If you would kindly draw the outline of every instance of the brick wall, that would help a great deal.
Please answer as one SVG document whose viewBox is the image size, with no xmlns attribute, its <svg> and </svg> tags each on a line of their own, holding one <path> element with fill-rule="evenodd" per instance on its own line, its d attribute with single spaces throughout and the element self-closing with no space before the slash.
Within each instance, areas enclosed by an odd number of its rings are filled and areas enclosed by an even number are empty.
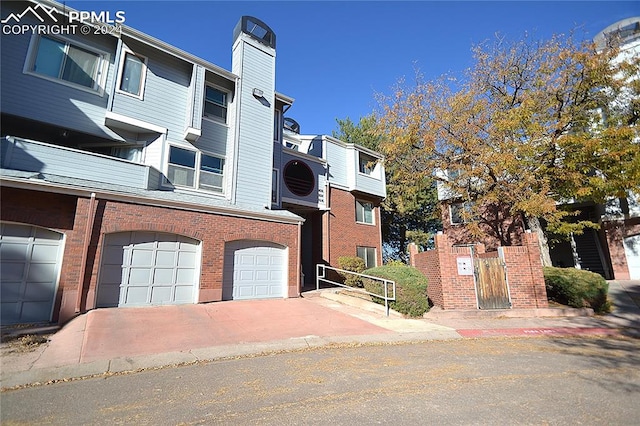
<svg viewBox="0 0 640 426">
<path fill-rule="evenodd" d="M 635 217 L 625 220 L 603 222 L 602 226 L 604 230 L 608 246 L 614 277 L 614 279 L 625 280 L 630 279 L 630 274 L 624 246 L 624 238 L 631 236 L 640 234 L 640 218 Z"/>
<path fill-rule="evenodd" d="M 359 200 L 367 201 L 374 204 L 374 225 L 357 223 L 356 218 L 355 196 L 350 192 L 330 187 L 330 211 L 326 213 L 327 217 L 324 224 L 328 228 L 328 232 L 324 232 L 325 237 L 324 242 L 325 246 L 324 251 L 325 257 L 333 267 L 338 267 L 338 258 L 342 256 L 357 256 L 357 246 L 368 247 L 376 248 L 377 265 L 382 265 L 380 215 L 379 200 L 358 196 Z"/>
<path fill-rule="evenodd" d="M 288 280 L 288 297 L 299 297 L 298 226 L 294 224 L 287 224 L 182 210 L 97 199 L 95 205 L 95 220 L 91 235 L 81 298 L 81 311 L 93 308 L 98 276 L 102 243 L 106 234 L 127 231 L 147 231 L 173 233 L 197 239 L 202 242 L 202 249 L 199 302 L 222 301 L 222 282 L 225 242 L 243 239 L 270 241 L 289 248 Z M 46 227 L 65 234 L 65 246 L 58 293 L 56 299 L 54 320 L 62 322 L 74 317 L 82 268 L 82 257 L 85 246 L 85 231 L 89 214 L 89 198 L 1 187 L 1 212 L 2 220 Z"/>
<path fill-rule="evenodd" d="M 465 244 L 473 242 L 484 244 L 488 250 L 496 250 L 500 246 L 522 244 L 521 236 L 524 232 L 521 220 L 509 217 L 508 209 L 504 205 L 502 209 L 491 207 L 484 210 L 481 216 L 483 220 L 477 224 L 477 229 L 471 229 L 469 225 L 465 224 L 452 224 L 450 215 L 449 204 L 445 202 L 440 204 L 443 229 L 443 233 L 448 236 L 452 244 Z M 477 236 L 473 234 L 482 234 Z"/>
<path fill-rule="evenodd" d="M 481 244 L 472 247 L 454 247 L 447 235 L 439 234 L 435 236 L 435 250 L 418 253 L 415 245 L 410 245 L 410 263 L 428 277 L 428 296 L 434 305 L 442 309 L 474 310 L 478 308 L 474 275 L 461 275 L 458 271 L 458 258 L 480 258 L 495 257 L 499 254 L 495 252 L 485 252 L 485 247 Z M 525 245 L 519 246 L 501 247 L 500 251 L 506 266 L 507 278 L 511 296 L 512 308 L 543 308 L 548 306 L 539 248 L 536 235 L 526 233 L 523 238 Z"/>
<path fill-rule="evenodd" d="M 512 305 L 513 308 L 527 309 L 542 308 L 548 308 L 548 302 L 540 254 L 540 249 L 537 235 L 532 233 L 525 233 L 523 236 L 523 246 L 515 246 L 501 247 L 502 254 L 505 264 Z"/>
</svg>

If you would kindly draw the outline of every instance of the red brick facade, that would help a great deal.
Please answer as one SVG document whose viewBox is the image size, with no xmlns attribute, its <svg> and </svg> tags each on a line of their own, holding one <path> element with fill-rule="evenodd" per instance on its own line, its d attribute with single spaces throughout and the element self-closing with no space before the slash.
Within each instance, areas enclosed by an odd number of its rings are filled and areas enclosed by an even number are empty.
<svg viewBox="0 0 640 426">
<path fill-rule="evenodd" d="M 0 194 L 2 200 L 0 214 L 3 221 L 44 227 L 63 233 L 65 237 L 64 253 L 58 290 L 54 308 L 54 321 L 65 322 L 78 313 L 95 307 L 95 298 L 102 243 L 106 234 L 125 231 L 148 231 L 178 234 L 199 240 L 202 245 L 201 271 L 198 302 L 222 301 L 222 281 L 225 243 L 236 240 L 256 240 L 273 242 L 289 248 L 288 283 L 288 297 L 298 297 L 300 290 L 300 274 L 298 242 L 299 228 L 297 224 L 281 223 L 263 220 L 225 216 L 215 214 L 121 202 L 97 198 L 94 205 L 95 214 L 93 227 L 90 237 L 86 237 L 87 222 L 90 217 L 91 198 L 2 187 Z M 84 263 L 82 258 L 85 252 L 86 256 L 85 278 L 80 280 Z M 81 285 L 83 291 L 78 299 L 78 290 Z M 86 241 L 90 241 L 87 251 Z"/>
<path fill-rule="evenodd" d="M 344 256 L 357 256 L 357 246 L 376 248 L 376 265 L 382 265 L 382 245 L 379 200 L 355 195 L 350 192 L 330 187 L 330 211 L 325 214 L 325 219 L 323 224 L 324 258 L 334 267 L 338 267 L 338 258 Z M 356 200 L 371 202 L 375 206 L 373 211 L 374 221 L 373 225 L 356 222 Z"/>
<path fill-rule="evenodd" d="M 453 244 L 464 244 L 472 242 L 484 244 L 488 250 L 495 250 L 501 246 L 515 245 L 522 244 L 522 239 L 521 237 L 524 233 L 524 228 L 521 220 L 512 218 L 509 214 L 508 210 L 505 205 L 501 209 L 493 207 L 485 209 L 482 215 L 482 220 L 477 223 L 477 229 L 472 229 L 469 224 L 462 223 L 456 224 L 451 223 L 450 205 L 447 203 L 441 203 L 441 215 L 443 227 L 443 231 L 450 239 Z"/>
<path fill-rule="evenodd" d="M 428 296 L 434 305 L 443 309 L 452 309 L 463 310 L 478 309 L 474 275 L 463 275 L 459 274 L 457 261 L 459 257 L 484 257 L 497 255 L 492 253 L 485 253 L 485 248 L 483 244 L 476 245 L 472 251 L 471 247 L 454 247 L 447 235 L 437 234 L 435 240 L 435 249 L 418 254 L 416 245 L 410 245 L 410 263 L 428 277 Z M 544 308 L 548 306 L 537 236 L 526 232 L 523 236 L 525 246 L 517 246 L 501 247 L 501 253 L 505 264 L 512 308 L 527 309 Z"/>
<path fill-rule="evenodd" d="M 631 278 L 624 246 L 624 238 L 640 234 L 640 217 L 617 221 L 607 221 L 602 224 L 606 238 L 614 276 L 615 279 L 623 280 L 627 280 Z"/>
</svg>

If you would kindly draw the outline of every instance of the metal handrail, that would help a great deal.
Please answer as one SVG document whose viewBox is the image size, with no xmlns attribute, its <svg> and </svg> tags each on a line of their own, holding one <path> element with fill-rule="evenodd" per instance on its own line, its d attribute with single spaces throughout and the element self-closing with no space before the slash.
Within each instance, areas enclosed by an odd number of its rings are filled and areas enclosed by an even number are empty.
<svg viewBox="0 0 640 426">
<path fill-rule="evenodd" d="M 316 285 L 316 289 L 319 290 L 321 281 L 352 290 L 361 293 L 384 299 L 385 305 L 386 315 L 389 316 L 390 310 L 389 305 L 389 301 L 396 301 L 396 285 L 395 281 L 387 279 L 335 268 L 321 264 L 317 264 Z M 350 274 L 369 279 L 380 281 L 383 283 L 384 291 L 383 295 L 378 294 L 359 288 L 353 287 L 327 279 L 325 273 L 327 269 L 342 273 Z M 389 284 L 391 284 L 392 292 L 392 296 L 389 296 Z"/>
</svg>

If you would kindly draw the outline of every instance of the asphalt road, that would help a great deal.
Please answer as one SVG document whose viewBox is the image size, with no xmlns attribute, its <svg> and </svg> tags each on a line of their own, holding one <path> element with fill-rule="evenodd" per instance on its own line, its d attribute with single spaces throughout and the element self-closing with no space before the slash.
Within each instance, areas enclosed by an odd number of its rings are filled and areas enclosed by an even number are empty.
<svg viewBox="0 0 640 426">
<path fill-rule="evenodd" d="M 1 394 L 1 419 L 3 425 L 28 424 L 78 425 L 99 424 L 134 424 L 175 425 L 179 424 L 276 425 L 312 424 L 317 425 L 390 424 L 399 425 L 432 424 L 563 424 L 637 425 L 640 418 L 640 341 L 632 339 L 597 338 L 546 338 L 488 338 L 387 345 L 314 349 L 227 360 L 120 375 L 87 379 L 8 391 Z"/>
</svg>

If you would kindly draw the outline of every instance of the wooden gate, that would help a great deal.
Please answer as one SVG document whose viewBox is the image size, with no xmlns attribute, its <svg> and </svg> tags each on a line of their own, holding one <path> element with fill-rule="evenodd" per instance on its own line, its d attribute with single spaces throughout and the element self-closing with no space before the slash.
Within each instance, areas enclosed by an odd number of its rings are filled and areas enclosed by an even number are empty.
<svg viewBox="0 0 640 426">
<path fill-rule="evenodd" d="M 511 307 L 504 261 L 499 257 L 491 258 L 474 258 L 474 264 L 478 303 L 479 309 L 507 309 Z"/>
</svg>

